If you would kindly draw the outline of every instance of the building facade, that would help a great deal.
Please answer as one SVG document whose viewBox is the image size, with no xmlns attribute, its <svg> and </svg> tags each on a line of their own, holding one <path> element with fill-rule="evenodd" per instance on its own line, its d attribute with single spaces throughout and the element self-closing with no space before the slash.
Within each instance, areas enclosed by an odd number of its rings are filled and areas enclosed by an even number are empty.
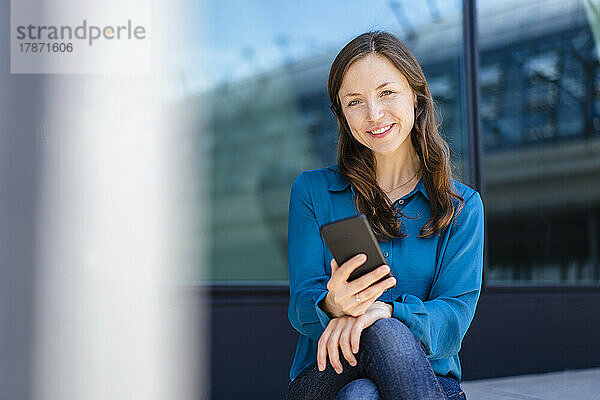
<svg viewBox="0 0 600 400">
<path fill-rule="evenodd" d="M 368 30 L 385 29 L 399 36 L 417 57 L 425 72 L 438 110 L 441 133 L 451 147 L 454 177 L 482 193 L 486 214 L 485 283 L 478 310 L 461 352 L 465 379 L 600 366 L 600 346 L 591 339 L 600 333 L 600 253 L 600 55 L 600 4 L 597 0 L 475 1 L 388 1 L 325 5 L 312 1 L 279 3 L 263 0 L 254 3 L 234 2 L 225 8 L 221 2 L 208 2 L 209 32 L 202 45 L 210 84 L 191 86 L 184 100 L 187 108 L 209 107 L 207 129 L 197 148 L 198 157 L 208 172 L 210 229 L 209 256 L 208 273 L 192 285 L 194 291 L 211 293 L 213 398 L 275 398 L 284 391 L 297 337 L 287 320 L 287 213 L 290 185 L 301 171 L 336 164 L 337 127 L 326 93 L 328 70 L 337 52 L 353 37 Z M 186 71 L 188 83 L 194 81 L 193 72 Z"/>
</svg>

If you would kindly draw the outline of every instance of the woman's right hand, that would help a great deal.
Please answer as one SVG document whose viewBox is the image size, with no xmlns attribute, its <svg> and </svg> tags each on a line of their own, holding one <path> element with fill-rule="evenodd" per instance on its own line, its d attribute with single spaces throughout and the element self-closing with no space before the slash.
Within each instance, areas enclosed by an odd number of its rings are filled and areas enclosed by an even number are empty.
<svg viewBox="0 0 600 400">
<path fill-rule="evenodd" d="M 383 265 L 353 281 L 347 282 L 348 278 L 352 272 L 366 261 L 366 256 L 363 254 L 358 254 L 344 263 L 339 268 L 334 258 L 331 262 L 332 275 L 327 284 L 328 292 L 323 302 L 327 313 L 336 318 L 346 315 L 356 317 L 361 315 L 382 295 L 384 291 L 396 285 L 396 279 L 391 277 L 375 285 L 372 285 L 390 272 L 389 266 Z M 360 302 L 355 301 L 357 293 L 360 300 Z"/>
</svg>

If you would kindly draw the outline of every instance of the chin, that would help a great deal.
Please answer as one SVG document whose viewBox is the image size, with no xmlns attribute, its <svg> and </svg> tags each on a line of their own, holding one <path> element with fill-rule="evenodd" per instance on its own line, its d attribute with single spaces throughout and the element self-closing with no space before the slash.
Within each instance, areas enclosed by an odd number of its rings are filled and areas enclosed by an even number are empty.
<svg viewBox="0 0 600 400">
<path fill-rule="evenodd" d="M 398 140 L 398 139 L 384 143 L 374 143 L 371 141 L 367 142 L 369 146 L 366 146 L 375 153 L 385 155 L 392 154 L 399 151 L 403 146 L 409 136 L 407 136 L 402 140 Z"/>
<path fill-rule="evenodd" d="M 395 145 L 394 144 L 390 144 L 388 145 L 382 145 L 368 146 L 374 153 L 384 155 L 392 154 L 396 152 L 400 147 L 399 143 Z"/>
</svg>

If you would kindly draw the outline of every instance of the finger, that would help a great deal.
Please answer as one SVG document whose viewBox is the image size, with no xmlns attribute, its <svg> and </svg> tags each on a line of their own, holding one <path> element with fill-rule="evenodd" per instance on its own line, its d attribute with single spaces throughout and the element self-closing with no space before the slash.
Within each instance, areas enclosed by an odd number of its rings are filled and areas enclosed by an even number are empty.
<svg viewBox="0 0 600 400">
<path fill-rule="evenodd" d="M 339 319 L 339 321 L 336 325 L 332 332 L 327 343 L 327 349 L 329 360 L 332 366 L 338 374 L 342 374 L 343 368 L 339 358 L 339 339 L 342 329 L 344 328 L 346 319 Z"/>
<path fill-rule="evenodd" d="M 360 293 L 361 303 L 363 299 L 363 297 L 366 302 L 374 297 L 378 298 L 384 291 L 393 287 L 396 285 L 396 279 L 393 277 L 391 277 L 375 285 L 371 286 L 364 290 Z"/>
<path fill-rule="evenodd" d="M 357 354 L 359 350 L 360 344 L 360 339 L 363 329 L 363 318 L 358 318 L 354 324 L 351 330 L 350 335 L 350 341 L 353 354 Z"/>
<path fill-rule="evenodd" d="M 330 263 L 331 267 L 331 275 L 332 277 L 339 268 L 337 263 L 335 259 L 333 257 Z"/>
<path fill-rule="evenodd" d="M 380 279 L 387 275 L 390 271 L 389 265 L 383 265 L 372 271 L 349 283 L 348 289 L 353 293 L 358 293 L 369 287 Z"/>
<path fill-rule="evenodd" d="M 367 313 L 358 318 L 355 324 L 351 333 L 351 337 L 352 349 L 354 354 L 358 353 L 360 346 L 360 340 L 362 333 L 365 329 L 369 327 L 376 321 L 382 317 L 373 316 L 373 314 Z"/>
<path fill-rule="evenodd" d="M 349 287 L 352 291 L 357 292 L 361 291 L 371 286 L 378 281 L 388 275 L 390 271 L 390 267 L 385 264 L 349 283 Z"/>
<path fill-rule="evenodd" d="M 348 362 L 352 366 L 356 366 L 357 362 L 352 351 L 350 340 L 351 336 L 351 332 L 355 323 L 356 319 L 352 319 L 347 322 L 341 333 L 339 343 L 344 357 Z"/>
<path fill-rule="evenodd" d="M 390 278 L 390 283 L 386 283 L 385 287 L 380 284 L 372 286 L 366 289 L 359 293 L 360 303 L 353 303 L 351 307 L 345 312 L 349 315 L 355 317 L 359 317 L 365 314 L 368 308 L 372 306 L 381 296 L 385 290 L 395 286 L 395 278 Z"/>
<path fill-rule="evenodd" d="M 356 307 L 352 309 L 352 316 L 358 318 L 364 315 L 371 305 L 376 301 L 379 296 L 377 294 L 374 296 L 369 298 L 363 299 L 363 295 L 361 293 L 361 301 Z"/>
<path fill-rule="evenodd" d="M 380 298 L 384 291 L 396 285 L 396 279 L 392 277 L 376 285 L 370 287 L 361 292 L 360 292 L 359 296 L 361 300 L 352 310 L 352 315 L 357 317 L 363 315 L 366 311 L 376 300 Z"/>
<path fill-rule="evenodd" d="M 322 334 L 318 342 L 317 359 L 317 363 L 319 371 L 323 371 L 326 367 L 327 353 L 327 344 L 332 331 L 335 326 L 337 322 L 337 319 L 332 319 Z"/>
<path fill-rule="evenodd" d="M 359 253 L 342 264 L 339 270 L 340 279 L 346 282 L 352 272 L 361 265 L 365 263 L 368 257 L 363 253 Z"/>
</svg>

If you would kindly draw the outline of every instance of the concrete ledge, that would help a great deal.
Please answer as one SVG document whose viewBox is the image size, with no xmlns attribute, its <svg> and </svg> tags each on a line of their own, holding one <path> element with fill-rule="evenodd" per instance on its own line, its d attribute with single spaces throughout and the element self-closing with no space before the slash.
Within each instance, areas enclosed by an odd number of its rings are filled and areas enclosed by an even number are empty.
<svg viewBox="0 0 600 400">
<path fill-rule="evenodd" d="M 578 400 L 589 400 L 600 399 L 600 368 L 577 370 L 530 375 L 468 381 L 463 381 L 461 385 L 467 395 L 468 400 L 514 400 L 518 399 L 537 400 L 571 399 Z"/>
</svg>

